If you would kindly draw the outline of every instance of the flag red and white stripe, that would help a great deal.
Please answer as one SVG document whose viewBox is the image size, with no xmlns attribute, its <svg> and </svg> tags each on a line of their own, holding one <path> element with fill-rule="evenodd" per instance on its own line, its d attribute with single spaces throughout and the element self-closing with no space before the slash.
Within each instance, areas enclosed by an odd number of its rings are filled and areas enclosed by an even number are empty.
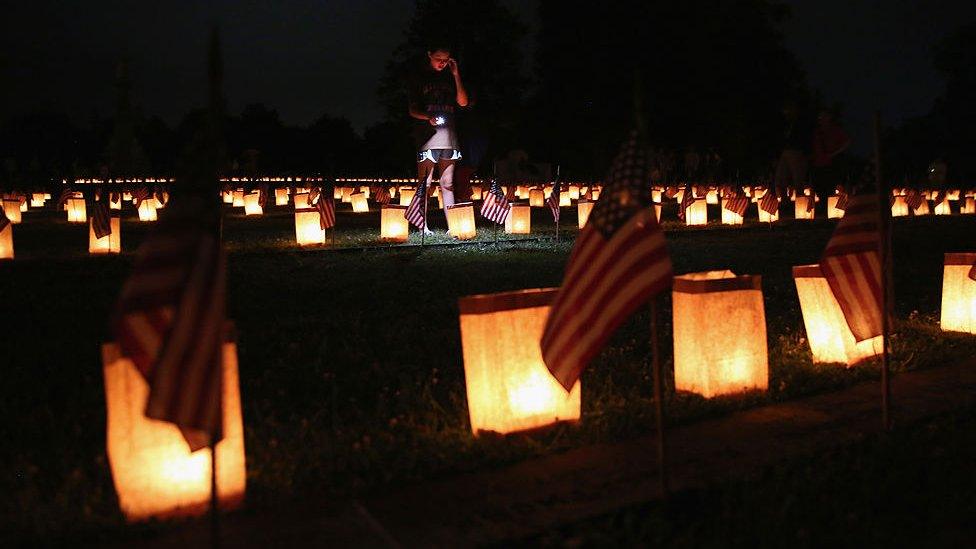
<svg viewBox="0 0 976 549">
<path fill-rule="evenodd" d="M 687 208 L 694 204 L 695 200 L 694 193 L 692 186 L 688 184 L 683 191 L 681 200 L 679 205 L 678 217 L 685 220 L 685 212 Z"/>
<path fill-rule="evenodd" d="M 821 269 L 839 305 L 856 340 L 861 341 L 880 335 L 882 331 L 882 312 L 883 308 L 880 218 L 878 194 L 851 196 L 845 214 L 838 224 L 824 252 L 820 263 Z"/>
<path fill-rule="evenodd" d="M 320 217 L 320 229 L 324 230 L 335 226 L 336 219 L 335 214 L 334 197 L 334 193 L 327 189 L 322 191 L 320 188 L 316 208 Z M 309 199 L 312 200 L 312 195 L 309 195 Z"/>
<path fill-rule="evenodd" d="M 407 221 L 419 229 L 424 229 L 426 226 L 427 195 L 430 187 L 426 182 L 419 185 L 404 214 Z"/>
<path fill-rule="evenodd" d="M 179 427 L 193 452 L 221 438 L 222 353 L 225 307 L 225 259 L 214 224 L 202 219 L 205 208 L 195 207 L 166 218 L 166 222 L 139 247 L 133 271 L 123 287 L 113 319 L 113 330 L 124 355 L 130 358 L 148 382 L 150 389 L 145 415 L 151 418 L 174 423 Z"/>
<path fill-rule="evenodd" d="M 107 196 L 104 196 L 100 199 L 96 199 L 93 204 L 92 222 L 92 229 L 96 238 L 102 238 L 112 234 L 111 223 L 110 209 Z"/>
<path fill-rule="evenodd" d="M 489 191 L 485 194 L 480 211 L 481 215 L 492 222 L 501 224 L 505 222 L 510 212 L 510 206 L 508 201 L 505 197 L 497 181 L 492 181 Z"/>
<path fill-rule="evenodd" d="M 759 203 L 759 208 L 770 215 L 777 215 L 779 210 L 780 202 L 774 187 L 769 187 L 764 194 Z"/>
<path fill-rule="evenodd" d="M 386 186 L 381 186 L 373 187 L 373 193 L 374 199 L 376 203 L 385 205 L 390 203 L 392 198 L 390 193 Z"/>
<path fill-rule="evenodd" d="M 651 208 L 649 196 L 642 200 L 647 190 L 646 182 L 649 166 L 646 153 L 637 144 L 636 135 L 632 135 L 614 162 L 608 181 L 586 225 L 577 239 L 558 293 L 553 302 L 541 341 L 542 355 L 550 373 L 569 391 L 591 359 L 596 356 L 618 326 L 651 296 L 669 287 L 672 279 L 672 270 L 664 235 Z"/>
<path fill-rule="evenodd" d="M 750 200 L 742 191 L 740 187 L 728 194 L 723 205 L 724 209 L 734 213 L 743 218 L 750 203 Z"/>
<path fill-rule="evenodd" d="M 907 191 L 905 200 L 908 207 L 910 211 L 914 213 L 917 209 L 921 206 L 925 199 L 923 193 L 913 189 Z"/>
<path fill-rule="evenodd" d="M 68 186 L 64 186 L 58 198 L 57 205 L 59 208 L 63 206 L 67 203 L 68 199 L 74 196 L 72 189 Z"/>
<path fill-rule="evenodd" d="M 546 203 L 553 217 L 554 221 L 558 223 L 560 216 L 561 185 L 561 182 L 557 180 L 554 184 L 551 194 L 546 200 Z"/>
</svg>

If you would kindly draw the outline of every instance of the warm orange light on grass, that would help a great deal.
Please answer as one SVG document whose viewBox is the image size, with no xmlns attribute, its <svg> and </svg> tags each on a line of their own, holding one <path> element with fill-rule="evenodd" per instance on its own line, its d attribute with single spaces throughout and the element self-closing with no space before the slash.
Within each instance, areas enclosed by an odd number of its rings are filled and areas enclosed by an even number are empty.
<svg viewBox="0 0 976 549">
<path fill-rule="evenodd" d="M 510 211 L 505 223 L 505 232 L 509 234 L 530 234 L 531 230 L 531 207 L 526 204 L 511 204 Z"/>
<path fill-rule="evenodd" d="M 851 366 L 865 359 L 882 354 L 882 340 L 880 336 L 859 342 L 856 341 L 842 312 L 818 264 L 793 267 L 793 276 L 799 298 L 803 319 L 814 363 L 842 363 Z"/>
<path fill-rule="evenodd" d="M 68 198 L 66 205 L 67 211 L 67 221 L 73 223 L 83 223 L 87 222 L 86 203 L 84 198 Z"/>
<path fill-rule="evenodd" d="M 672 290 L 673 304 L 674 371 L 676 389 L 698 393 L 708 398 L 753 389 L 765 390 L 768 386 L 768 371 L 766 329 L 760 276 L 736 276 L 730 271 L 709 271 L 676 276 Z"/>
<path fill-rule="evenodd" d="M 258 216 L 263 215 L 263 209 L 260 204 L 260 192 L 255 191 L 244 196 L 244 212 L 246 216 Z"/>
<path fill-rule="evenodd" d="M 289 188 L 275 188 L 274 192 L 275 194 L 275 206 L 284 206 L 288 204 L 289 198 Z"/>
<path fill-rule="evenodd" d="M 110 223 L 111 233 L 101 238 L 97 238 L 93 226 L 94 220 L 89 222 L 90 227 L 89 234 L 89 254 L 103 254 L 116 253 L 121 253 L 120 222 L 119 217 L 110 217 Z"/>
<path fill-rule="evenodd" d="M 297 244 L 301 246 L 312 245 L 322 245 L 325 241 L 325 230 L 321 228 L 320 215 L 315 207 L 308 204 L 308 193 L 301 193 L 294 196 L 296 238 Z"/>
<path fill-rule="evenodd" d="M 970 197 L 965 197 L 961 199 L 962 203 L 960 206 L 960 214 L 976 214 L 976 198 Z"/>
<path fill-rule="evenodd" d="M 809 196 L 797 196 L 794 203 L 794 215 L 796 220 L 810 220 L 814 219 L 815 210 L 809 206 L 815 199 Z"/>
<path fill-rule="evenodd" d="M 926 215 L 930 215 L 931 211 L 929 205 L 928 200 L 922 200 L 922 201 L 918 208 L 914 210 L 913 214 L 917 216 Z"/>
<path fill-rule="evenodd" d="M 581 387 L 579 380 L 568 393 L 551 375 L 543 362 L 539 343 L 556 289 L 535 289 L 465 297 L 459 300 L 459 314 L 469 415 L 472 431 L 477 435 L 481 431 L 507 433 L 541 427 L 560 421 L 580 419 Z"/>
<path fill-rule="evenodd" d="M 696 199 L 693 203 L 688 206 L 685 211 L 685 224 L 689 226 L 699 225 L 703 225 L 707 224 L 708 217 L 706 200 L 702 199 Z"/>
<path fill-rule="evenodd" d="M 844 214 L 844 210 L 837 208 L 838 203 L 840 198 L 839 196 L 832 196 L 828 198 L 828 208 L 827 215 L 828 219 L 838 219 L 842 218 Z"/>
<path fill-rule="evenodd" d="M 9 224 L 2 230 L 0 230 L 0 259 L 14 259 L 13 227 L 13 224 Z"/>
<path fill-rule="evenodd" d="M 2 202 L 4 212 L 6 216 L 12 224 L 18 224 L 22 222 L 21 201 L 16 199 L 3 199 Z"/>
<path fill-rule="evenodd" d="M 474 208 L 472 203 L 466 202 L 447 207 L 445 211 L 448 225 L 448 233 L 459 240 L 469 240 L 476 237 L 476 232 L 474 212 Z"/>
<path fill-rule="evenodd" d="M 102 346 L 103 369 L 107 410 L 107 454 L 121 510 L 129 523 L 155 518 L 202 515 L 208 511 L 210 496 L 211 462 L 210 450 L 206 448 L 192 453 L 178 428 L 172 424 L 146 418 L 144 412 L 148 396 L 148 385 L 130 360 L 121 356 L 118 346 L 111 343 Z M 225 343 L 223 350 L 223 438 L 217 445 L 217 482 L 220 506 L 225 510 L 239 506 L 244 497 L 246 477 L 243 433 L 239 389 L 236 347 L 234 343 Z"/>
<path fill-rule="evenodd" d="M 158 218 L 155 201 L 149 200 L 144 200 L 140 202 L 138 209 L 138 216 L 140 221 L 147 222 L 156 221 Z"/>
<path fill-rule="evenodd" d="M 400 189 L 399 202 L 400 206 L 408 206 L 416 193 L 416 189 L 412 188 L 407 188 L 405 187 Z"/>
<path fill-rule="evenodd" d="M 725 208 L 725 206 L 730 199 L 731 198 L 722 198 L 721 219 L 721 223 L 729 225 L 742 225 L 744 222 L 744 217 Z"/>
<path fill-rule="evenodd" d="M 355 213 L 369 213 L 369 208 L 366 194 L 362 192 L 350 195 L 350 200 L 352 207 L 352 211 Z"/>
<path fill-rule="evenodd" d="M 403 242 L 407 241 L 409 228 L 408 223 L 405 217 L 406 206 L 392 205 L 384 205 L 381 209 L 381 239 L 385 241 L 396 242 Z"/>
<path fill-rule="evenodd" d="M 541 189 L 531 189 L 529 192 L 529 202 L 530 206 L 535 207 L 543 207 L 545 204 L 545 192 Z"/>
<path fill-rule="evenodd" d="M 944 257 L 944 266 L 941 314 L 940 324 L 943 331 L 955 331 L 976 334 L 976 282 L 967 276 L 976 258 L 976 252 L 968 253 L 946 253 Z"/>
<path fill-rule="evenodd" d="M 593 208 L 595 203 L 587 200 L 581 200 L 577 202 L 578 224 L 578 228 L 583 229 Z"/>
</svg>

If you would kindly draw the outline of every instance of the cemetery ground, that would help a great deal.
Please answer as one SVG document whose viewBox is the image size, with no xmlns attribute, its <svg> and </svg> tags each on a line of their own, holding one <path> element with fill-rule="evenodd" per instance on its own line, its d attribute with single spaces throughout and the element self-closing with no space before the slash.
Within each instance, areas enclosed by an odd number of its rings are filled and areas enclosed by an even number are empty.
<svg viewBox="0 0 976 549">
<path fill-rule="evenodd" d="M 297 248 L 291 207 L 250 218 L 228 212 L 223 233 L 228 253 L 228 316 L 237 327 L 248 476 L 246 514 L 309 502 L 329 503 L 380 493 L 416 483 L 494 469 L 587 446 L 631 440 L 654 432 L 648 311 L 644 308 L 626 323 L 583 375 L 582 421 L 527 435 L 474 438 L 468 424 L 456 300 L 465 295 L 558 285 L 576 232 L 573 209 L 565 207 L 561 242 L 552 242 L 553 225 L 545 208 L 534 211 L 532 240 L 492 244 L 491 228 L 480 224 L 477 243 L 456 245 L 444 235 L 443 214 L 433 213 L 434 247 L 380 245 L 378 213 L 354 214 L 340 206 L 335 250 Z M 117 508 L 105 451 L 105 411 L 99 345 L 108 338 L 107 320 L 138 245 L 152 225 L 138 222 L 131 208 L 123 212 L 121 256 L 91 257 L 87 254 L 88 226 L 67 224 L 61 211 L 29 212 L 15 230 L 16 261 L 0 263 L 4 382 L 0 386 L 0 423 L 5 440 L 0 455 L 7 473 L 1 479 L 0 542 L 132 541 L 165 534 L 180 524 L 125 525 Z M 950 520 L 960 512 L 959 494 L 972 494 L 970 478 L 953 479 L 975 446 L 973 411 L 967 408 L 820 456 L 790 460 L 752 479 L 729 479 L 728 483 L 677 495 L 667 505 L 647 504 L 524 538 L 527 543 L 662 541 L 705 545 L 745 539 L 745 533 L 775 522 L 782 532 L 802 532 L 804 512 L 827 514 L 829 524 L 852 531 L 853 539 L 865 539 L 873 524 L 855 511 L 875 485 L 884 484 L 883 494 L 893 494 L 906 476 L 930 474 L 918 489 L 925 512 Z M 676 273 L 716 269 L 762 275 L 769 348 L 769 390 L 707 400 L 666 387 L 668 423 L 675 428 L 754 407 L 842 389 L 880 377 L 877 360 L 852 367 L 812 364 L 790 267 L 817 262 L 835 222 L 786 220 L 777 223 L 687 228 L 664 222 Z M 960 363 L 973 356 L 974 336 L 941 333 L 938 324 L 944 252 L 972 250 L 975 238 L 972 216 L 925 217 L 894 220 L 895 314 L 892 365 L 894 374 Z M 671 371 L 670 297 L 663 298 L 660 354 L 665 372 Z M 889 506 L 910 505 L 907 494 L 885 500 Z"/>
</svg>

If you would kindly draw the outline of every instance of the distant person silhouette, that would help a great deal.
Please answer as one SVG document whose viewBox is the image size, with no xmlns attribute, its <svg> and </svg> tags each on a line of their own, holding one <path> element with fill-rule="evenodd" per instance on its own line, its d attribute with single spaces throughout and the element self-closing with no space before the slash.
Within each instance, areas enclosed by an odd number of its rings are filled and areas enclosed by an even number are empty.
<svg viewBox="0 0 976 549">
<path fill-rule="evenodd" d="M 460 76 L 457 61 L 451 57 L 450 47 L 436 46 L 427 51 L 427 62 L 411 75 L 408 84 L 409 115 L 415 120 L 413 136 L 417 150 L 418 178 L 422 181 L 431 182 L 435 166 L 439 174 L 440 187 L 444 208 L 454 205 L 453 177 L 455 164 L 461 157 L 460 146 L 457 133 L 456 116 L 457 108 L 468 106 L 468 97 Z"/>
<path fill-rule="evenodd" d="M 808 184 L 808 164 L 806 151 L 808 144 L 809 127 L 804 131 L 800 110 L 794 102 L 788 102 L 782 110 L 785 123 L 783 143 L 783 149 L 775 167 L 774 183 L 782 196 L 787 186 L 800 190 Z"/>
<path fill-rule="evenodd" d="M 816 126 L 813 133 L 811 163 L 813 170 L 813 182 L 818 194 L 825 197 L 830 196 L 837 185 L 845 184 L 843 166 L 837 157 L 849 147 L 851 139 L 838 122 L 832 112 L 828 110 L 822 110 L 818 117 Z"/>
</svg>

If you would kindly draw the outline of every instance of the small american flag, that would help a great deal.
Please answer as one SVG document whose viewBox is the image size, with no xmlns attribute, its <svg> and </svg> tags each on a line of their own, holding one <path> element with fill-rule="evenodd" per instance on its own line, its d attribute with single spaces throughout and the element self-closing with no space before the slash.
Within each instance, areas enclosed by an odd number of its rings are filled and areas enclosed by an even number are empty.
<svg viewBox="0 0 976 549">
<path fill-rule="evenodd" d="M 880 256 L 881 233 L 878 194 L 851 196 L 844 216 L 839 223 L 825 249 L 820 263 L 821 269 L 840 307 L 857 342 L 880 335 L 882 331 L 882 268 Z"/>
<path fill-rule="evenodd" d="M 430 187 L 426 179 L 419 185 L 404 214 L 407 221 L 419 229 L 423 230 L 426 226 L 426 219 L 427 197 Z"/>
<path fill-rule="evenodd" d="M 921 206 L 924 201 L 924 195 L 920 192 L 913 189 L 909 189 L 906 194 L 906 203 L 910 211 L 914 212 Z"/>
<path fill-rule="evenodd" d="M 217 235 L 215 216 L 202 200 L 188 198 L 188 202 L 165 218 L 163 224 L 139 248 L 132 273 L 125 283 L 114 313 L 112 328 L 124 355 L 130 358 L 148 382 L 150 389 L 145 415 L 151 418 L 174 423 L 180 428 L 192 451 L 202 448 L 221 437 L 222 354 L 225 306 L 225 257 Z"/>
<path fill-rule="evenodd" d="M 691 185 L 687 184 L 682 194 L 682 198 L 679 207 L 678 215 L 680 219 L 685 219 L 685 212 L 687 208 L 694 204 L 695 200 L 694 193 Z"/>
<path fill-rule="evenodd" d="M 738 188 L 727 196 L 723 207 L 727 210 L 734 213 L 743 218 L 750 203 L 749 198 L 742 192 L 741 188 Z"/>
<path fill-rule="evenodd" d="M 335 219 L 334 193 L 329 189 L 317 189 L 318 199 L 316 207 L 320 217 L 320 229 L 324 230 L 335 226 L 336 217 Z M 311 201 L 313 197 L 310 192 L 309 199 Z"/>
<path fill-rule="evenodd" d="M 762 198 L 760 199 L 759 206 L 763 211 L 771 215 L 777 215 L 779 210 L 780 202 L 775 187 L 768 187 Z"/>
<path fill-rule="evenodd" d="M 848 206 L 849 200 L 849 195 L 844 191 L 840 189 L 837 202 L 834 208 L 841 210 L 846 210 Z"/>
<path fill-rule="evenodd" d="M 546 203 L 553 216 L 554 221 L 558 222 L 560 218 L 560 206 L 561 182 L 558 178 L 554 184 L 552 191 L 549 197 L 547 198 Z"/>
<path fill-rule="evenodd" d="M 10 223 L 10 222 L 4 210 L 4 208 L 0 207 L 0 231 L 3 231 Z"/>
<path fill-rule="evenodd" d="M 94 234 L 99 239 L 112 234 L 111 225 L 110 208 L 106 195 L 99 199 L 95 199 L 93 204 L 92 221 L 91 221 Z"/>
<path fill-rule="evenodd" d="M 616 329 L 632 312 L 650 297 L 671 285 L 672 269 L 664 236 L 649 205 L 647 181 L 651 166 L 646 153 L 638 144 L 636 132 L 633 132 L 614 161 L 604 189 L 586 225 L 578 237 L 570 258 L 562 284 L 553 302 L 541 340 L 542 356 L 552 375 L 568 390 L 574 385 L 581 372 L 600 350 Z"/>
<path fill-rule="evenodd" d="M 480 212 L 483 217 L 496 223 L 505 223 L 510 211 L 510 205 L 496 179 L 492 181 L 491 185 L 483 200 Z"/>
<path fill-rule="evenodd" d="M 62 189 L 57 202 L 57 207 L 63 207 L 67 203 L 68 199 L 74 196 L 72 189 L 66 185 Z"/>
<path fill-rule="evenodd" d="M 263 210 L 267 208 L 268 200 L 271 191 L 269 183 L 261 183 L 258 187 L 259 196 L 258 201 L 259 205 Z"/>
<path fill-rule="evenodd" d="M 815 209 L 816 197 L 815 193 L 811 192 L 811 194 L 807 196 L 806 207 L 807 212 L 813 211 Z"/>
<path fill-rule="evenodd" d="M 142 201 L 149 199 L 152 196 L 147 186 L 146 185 L 142 185 L 132 190 L 132 197 L 134 205 L 138 208 Z"/>
<path fill-rule="evenodd" d="M 374 188 L 373 191 L 374 200 L 379 204 L 387 205 L 391 202 L 392 197 L 387 187 L 382 185 Z"/>
</svg>

